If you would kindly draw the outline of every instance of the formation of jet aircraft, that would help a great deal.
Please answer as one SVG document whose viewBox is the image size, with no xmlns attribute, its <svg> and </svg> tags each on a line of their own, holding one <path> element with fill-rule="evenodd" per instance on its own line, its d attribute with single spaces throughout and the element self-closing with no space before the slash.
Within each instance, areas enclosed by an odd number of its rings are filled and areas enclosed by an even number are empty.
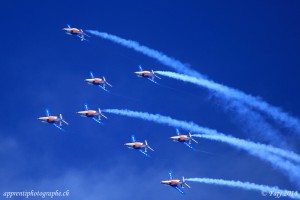
<svg viewBox="0 0 300 200">
<path fill-rule="evenodd" d="M 102 112 L 100 108 L 96 110 L 91 110 L 86 103 L 84 106 L 84 110 L 76 112 L 79 116 L 90 118 L 100 124 L 103 124 L 102 118 L 108 119 Z M 135 137 L 133 134 L 131 137 L 131 142 L 123 144 L 128 148 L 136 150 L 140 152 L 147 157 L 151 157 L 148 153 L 148 149 L 154 151 L 149 145 L 147 139 L 143 142 L 136 141 Z M 62 126 L 63 124 L 70 125 L 63 119 L 62 114 L 55 116 L 50 114 L 49 110 L 46 110 L 46 116 L 37 118 L 40 121 L 54 125 L 57 128 L 63 131 Z M 191 188 L 185 181 L 185 178 L 180 179 L 171 177 L 173 173 L 169 172 L 169 179 L 161 181 L 161 184 L 168 185 L 174 188 L 182 194 L 185 194 L 183 190 L 184 186 Z M 106 81 L 106 79 L 104 76 L 101 78 L 94 77 L 93 73 L 90 71 L 90 78 L 85 79 L 84 81 L 91 85 L 94 85 L 99 87 L 105 91 L 110 92 L 106 88 L 106 86 L 112 87 L 112 85 Z M 174 141 L 179 142 L 184 144 L 190 148 L 193 149 L 191 145 L 192 142 L 198 143 L 192 136 L 190 132 L 187 134 L 180 133 L 178 129 L 176 129 L 177 136 L 169 137 Z M 84 36 L 91 37 L 85 33 L 82 29 L 74 28 L 67 24 L 67 28 L 63 28 L 66 34 L 71 35 L 75 35 L 81 39 L 81 41 L 88 41 Z M 149 71 L 143 70 L 141 66 L 139 66 L 139 71 L 133 72 L 139 77 L 143 77 L 147 79 L 156 84 L 159 84 L 153 79 L 157 78 L 160 79 L 153 70 Z"/>
<path fill-rule="evenodd" d="M 151 157 L 148 153 L 148 149 L 152 151 L 155 151 L 149 145 L 147 140 L 143 141 L 145 142 L 136 141 L 134 134 L 131 137 L 131 142 L 125 143 L 124 146 L 138 151 L 147 157 Z M 55 116 L 50 114 L 49 110 L 46 110 L 46 116 L 42 117 L 39 117 L 38 120 L 42 121 L 42 122 L 51 124 L 62 131 L 63 131 L 62 126 L 63 124 L 70 125 L 63 119 L 62 114 L 59 114 L 59 116 Z M 80 115 L 80 116 L 90 118 L 100 124 L 103 124 L 102 119 L 103 118 L 107 119 L 107 118 L 102 112 L 100 108 L 96 109 L 98 110 L 90 110 L 87 104 L 84 105 L 85 110 L 76 112 Z M 181 178 L 183 179 L 174 178 L 172 177 L 172 173 L 170 171 L 169 175 L 169 179 L 161 181 L 161 185 L 162 184 L 168 185 L 174 188 L 182 194 L 185 194 L 182 189 L 185 186 L 190 187 L 185 181 L 184 177 Z M 192 135 L 190 132 L 187 134 L 181 134 L 178 129 L 176 129 L 177 135 L 175 136 L 169 137 L 174 141 L 175 141 L 183 143 L 188 146 L 188 147 L 193 149 L 194 148 L 190 145 L 192 142 L 198 143 L 197 141 L 193 139 Z"/>
</svg>

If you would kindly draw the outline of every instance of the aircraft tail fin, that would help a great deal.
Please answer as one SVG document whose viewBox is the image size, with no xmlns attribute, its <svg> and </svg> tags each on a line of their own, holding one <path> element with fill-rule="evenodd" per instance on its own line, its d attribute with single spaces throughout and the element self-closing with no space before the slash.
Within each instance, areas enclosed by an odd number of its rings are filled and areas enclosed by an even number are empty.
<svg viewBox="0 0 300 200">
<path fill-rule="evenodd" d="M 159 79 L 161 79 L 159 76 L 158 77 L 154 71 L 153 69 L 152 72 L 153 76 Z"/>
<path fill-rule="evenodd" d="M 99 116 L 101 116 L 105 118 L 106 119 L 108 119 L 102 112 L 100 108 L 98 108 L 98 109 Z"/>
<path fill-rule="evenodd" d="M 191 186 L 186 183 L 184 176 L 182 178 L 182 188 L 184 188 L 184 185 L 188 187 L 189 188 L 191 188 Z"/>
<path fill-rule="evenodd" d="M 198 144 L 198 143 L 193 137 L 190 131 L 189 134 L 190 140 L 191 140 L 196 143 Z"/>
<path fill-rule="evenodd" d="M 147 140 L 145 140 L 145 152 L 147 152 L 147 149 L 151 149 L 149 150 L 154 151 L 148 144 Z"/>
<path fill-rule="evenodd" d="M 113 86 L 105 80 L 107 79 L 103 76 L 104 83 L 110 86 L 111 87 Z"/>
<path fill-rule="evenodd" d="M 61 113 L 59 116 L 60 118 L 60 122 L 59 120 L 60 126 L 62 126 L 62 122 L 66 124 L 66 125 L 70 125 L 63 119 L 63 117 Z"/>
</svg>

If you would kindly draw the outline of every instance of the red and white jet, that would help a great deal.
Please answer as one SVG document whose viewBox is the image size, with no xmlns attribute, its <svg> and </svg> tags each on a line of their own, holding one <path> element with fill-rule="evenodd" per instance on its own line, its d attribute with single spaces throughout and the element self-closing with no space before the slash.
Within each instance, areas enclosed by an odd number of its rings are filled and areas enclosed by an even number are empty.
<svg viewBox="0 0 300 200">
<path fill-rule="evenodd" d="M 85 110 L 83 111 L 78 111 L 77 114 L 81 115 L 79 116 L 87 117 L 91 118 L 98 123 L 103 124 L 101 121 L 101 117 L 105 118 L 106 119 L 108 118 L 104 115 L 102 113 L 100 108 L 98 108 L 98 111 L 94 110 L 91 110 L 89 109 L 87 104 L 83 105 L 85 106 Z"/>
<path fill-rule="evenodd" d="M 91 37 L 85 33 L 84 32 L 82 29 L 74 28 L 70 27 L 70 25 L 66 25 L 68 26 L 67 28 L 63 28 L 63 30 L 64 30 L 66 34 L 71 35 L 75 35 L 81 39 L 81 41 L 85 41 L 83 40 L 89 41 L 84 38 L 86 36 Z"/>
<path fill-rule="evenodd" d="M 63 124 L 64 123 L 68 125 L 70 125 L 63 119 L 62 114 L 59 114 L 59 116 L 54 116 L 50 115 L 50 114 L 49 110 L 46 110 L 46 115 L 48 115 L 44 117 L 40 117 L 37 119 L 45 123 L 49 123 L 52 124 L 59 129 L 63 131 L 63 129 L 61 127 Z"/>
<path fill-rule="evenodd" d="M 161 181 L 161 185 L 162 184 L 168 185 L 174 188 L 182 194 L 186 194 L 180 189 L 183 188 L 185 187 L 183 186 L 188 186 L 186 187 L 191 188 L 185 181 L 185 179 L 183 176 L 181 180 L 177 178 L 173 178 L 172 176 L 172 172 L 169 172 L 169 178 L 170 179 Z"/>
<path fill-rule="evenodd" d="M 90 78 L 88 79 L 83 80 L 89 84 L 98 86 L 104 90 L 108 92 L 110 92 L 106 89 L 106 85 L 107 85 L 111 87 L 113 86 L 107 82 L 104 76 L 103 76 L 102 80 L 101 78 L 98 78 L 94 77 L 93 73 L 91 71 L 90 74 Z"/>
<path fill-rule="evenodd" d="M 134 72 L 138 77 L 142 77 L 146 78 L 151 81 L 157 84 L 159 84 L 153 80 L 156 78 L 161 79 L 161 78 L 157 76 L 153 70 L 149 71 L 143 70 L 141 66 L 139 66 L 140 71 Z"/>
<path fill-rule="evenodd" d="M 129 148 L 134 149 L 139 151 L 143 154 L 148 157 L 151 157 L 147 154 L 147 150 L 150 149 L 152 151 L 154 151 L 148 144 L 147 140 L 145 140 L 145 143 L 139 142 L 137 142 L 134 135 L 132 135 L 131 138 L 132 138 L 132 142 L 130 143 L 125 143 L 124 145 Z"/>
<path fill-rule="evenodd" d="M 187 146 L 192 149 L 194 149 L 191 145 L 192 141 L 196 143 L 198 143 L 192 136 L 192 135 L 189 131 L 188 135 L 186 134 L 180 134 L 179 130 L 177 128 L 176 131 L 177 135 L 175 136 L 170 137 L 173 141 L 178 142 L 184 143 Z"/>
</svg>

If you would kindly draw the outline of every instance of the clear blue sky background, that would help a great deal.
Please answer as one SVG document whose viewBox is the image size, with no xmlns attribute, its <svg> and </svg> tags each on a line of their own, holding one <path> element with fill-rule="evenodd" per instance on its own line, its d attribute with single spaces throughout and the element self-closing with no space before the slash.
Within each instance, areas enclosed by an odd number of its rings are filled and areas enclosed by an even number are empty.
<svg viewBox="0 0 300 200">
<path fill-rule="evenodd" d="M 259 137 L 249 136 L 249 127 L 245 127 L 232 112 L 226 112 L 223 106 L 205 90 L 189 84 L 163 78 L 158 86 L 145 79 L 138 78 L 133 74 L 139 64 L 147 68 L 157 70 L 170 70 L 154 60 L 120 46 L 93 36 L 89 42 L 80 42 L 77 37 L 65 35 L 61 29 L 67 24 L 84 29 L 94 29 L 107 32 L 131 39 L 163 52 L 184 62 L 213 80 L 261 97 L 272 104 L 280 107 L 296 116 L 300 116 L 299 97 L 300 83 L 299 75 L 300 31 L 300 1 L 295 1 L 187 1 L 68 1 L 8 1 L 2 2 L 0 9 L 1 37 L 1 44 L 0 48 L 1 84 L 0 167 L 0 192 L 11 191 L 38 190 L 43 191 L 70 190 L 71 195 L 70 199 L 170 199 L 269 199 L 255 192 L 194 183 L 185 198 L 171 188 L 162 186 L 159 181 L 168 177 L 168 171 L 172 170 L 175 176 L 220 178 L 246 181 L 277 186 L 293 190 L 297 189 L 283 174 L 266 163 L 243 152 L 223 144 L 202 140 L 196 148 L 210 153 L 193 152 L 184 145 L 170 141 L 169 137 L 175 134 L 175 129 L 168 127 L 134 119 L 110 115 L 103 127 L 91 120 L 77 116 L 76 112 L 83 109 L 83 104 L 88 103 L 91 108 L 123 108 L 167 115 L 175 118 L 194 122 L 238 137 L 260 141 Z M 139 153 L 125 148 L 123 143 L 130 141 L 130 134 L 135 134 L 137 139 L 147 139 L 156 151 L 152 153 L 152 158 L 148 159 Z M 54 127 L 39 122 L 36 118 L 44 115 L 45 108 L 49 108 L 52 114 L 62 113 L 64 117 L 70 124 L 64 133 Z M 83 80 L 88 77 L 90 71 L 99 76 L 104 75 L 113 86 L 111 95 L 98 88 L 87 85 Z M 299 141 L 285 130 L 284 137 L 295 146 L 294 151 L 299 152 Z"/>
</svg>

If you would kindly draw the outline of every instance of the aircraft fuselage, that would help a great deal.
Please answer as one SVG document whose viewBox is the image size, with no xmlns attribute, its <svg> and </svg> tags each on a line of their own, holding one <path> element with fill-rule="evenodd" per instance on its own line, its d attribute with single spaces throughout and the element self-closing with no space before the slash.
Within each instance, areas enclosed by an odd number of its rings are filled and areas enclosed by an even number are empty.
<svg viewBox="0 0 300 200">
<path fill-rule="evenodd" d="M 170 137 L 172 140 L 182 142 L 188 141 L 191 139 L 186 135 L 178 135 Z"/>
<path fill-rule="evenodd" d="M 182 182 L 178 179 L 171 179 L 167 180 L 161 181 L 161 184 L 167 184 L 165 185 L 175 186 L 182 185 Z"/>
<path fill-rule="evenodd" d="M 85 83 L 86 82 L 90 84 L 97 85 L 104 84 L 105 83 L 103 79 L 99 78 L 92 78 L 88 79 L 85 79 Z"/>
<path fill-rule="evenodd" d="M 63 29 L 67 34 L 74 35 L 81 35 L 84 33 L 82 31 L 76 28 L 63 28 Z"/>
<path fill-rule="evenodd" d="M 154 76 L 152 72 L 148 71 L 138 71 L 133 73 L 135 73 L 135 74 L 141 77 L 153 77 Z"/>
<path fill-rule="evenodd" d="M 59 121 L 59 118 L 56 116 L 49 116 L 45 117 L 40 117 L 37 119 L 43 122 L 52 123 L 54 123 Z"/>
<path fill-rule="evenodd" d="M 76 113 L 82 116 L 91 117 L 98 116 L 99 115 L 97 111 L 93 110 L 87 110 L 83 111 L 80 111 Z"/>
<path fill-rule="evenodd" d="M 133 142 L 131 143 L 125 143 L 124 145 L 129 148 L 136 149 L 140 149 L 145 147 L 144 143 L 140 142 Z"/>
</svg>

